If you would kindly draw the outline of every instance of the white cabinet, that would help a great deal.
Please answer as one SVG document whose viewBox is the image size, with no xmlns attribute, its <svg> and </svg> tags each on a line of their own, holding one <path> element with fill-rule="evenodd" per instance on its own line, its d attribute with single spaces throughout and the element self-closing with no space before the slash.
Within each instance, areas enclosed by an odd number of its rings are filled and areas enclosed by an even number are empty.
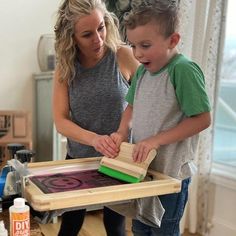
<svg viewBox="0 0 236 236">
<path fill-rule="evenodd" d="M 35 110 L 36 130 L 36 161 L 46 161 L 53 160 L 53 130 L 52 107 L 52 84 L 53 72 L 34 74 L 35 84 L 35 90 L 36 98 Z"/>
<path fill-rule="evenodd" d="M 36 131 L 36 161 L 42 161 L 59 160 L 65 158 L 66 143 L 66 139 L 56 132 L 53 122 L 52 104 L 53 72 L 44 72 L 33 75 L 35 84 L 35 92 L 36 96 L 35 103 L 35 109 Z"/>
</svg>

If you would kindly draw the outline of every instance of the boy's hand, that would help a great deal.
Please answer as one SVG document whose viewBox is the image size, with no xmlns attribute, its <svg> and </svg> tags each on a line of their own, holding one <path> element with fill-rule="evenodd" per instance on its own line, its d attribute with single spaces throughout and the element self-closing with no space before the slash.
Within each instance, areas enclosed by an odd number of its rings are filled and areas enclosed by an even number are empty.
<svg viewBox="0 0 236 236">
<path fill-rule="evenodd" d="M 158 149 L 159 147 L 160 146 L 156 144 L 156 141 L 154 137 L 153 137 L 146 139 L 139 142 L 134 146 L 133 154 L 133 158 L 134 162 L 136 162 L 140 163 L 146 160 L 149 153 L 152 149 Z"/>
<path fill-rule="evenodd" d="M 117 156 L 119 152 L 119 149 L 116 144 L 112 139 L 110 136 L 106 135 L 96 135 L 94 139 L 92 141 L 92 145 L 95 149 L 95 150 L 108 157 L 113 158 Z"/>
<path fill-rule="evenodd" d="M 118 150 L 121 144 L 125 139 L 122 134 L 118 132 L 115 132 L 110 135 L 110 136 L 113 141 L 116 145 L 117 149 L 118 147 Z"/>
</svg>

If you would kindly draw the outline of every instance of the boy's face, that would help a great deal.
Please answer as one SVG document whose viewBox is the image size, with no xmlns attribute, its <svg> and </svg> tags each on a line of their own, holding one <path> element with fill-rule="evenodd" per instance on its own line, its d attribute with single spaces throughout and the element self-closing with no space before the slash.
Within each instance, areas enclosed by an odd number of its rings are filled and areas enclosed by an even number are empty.
<svg viewBox="0 0 236 236">
<path fill-rule="evenodd" d="M 173 55 L 173 52 L 177 43 L 173 45 L 172 35 L 167 38 L 162 34 L 160 33 L 158 25 L 153 21 L 141 26 L 137 26 L 136 28 L 132 29 L 127 29 L 127 36 L 133 50 L 133 53 L 137 60 L 144 65 L 144 66 L 150 73 L 154 73 L 159 71 L 163 67 L 166 65 Z"/>
</svg>

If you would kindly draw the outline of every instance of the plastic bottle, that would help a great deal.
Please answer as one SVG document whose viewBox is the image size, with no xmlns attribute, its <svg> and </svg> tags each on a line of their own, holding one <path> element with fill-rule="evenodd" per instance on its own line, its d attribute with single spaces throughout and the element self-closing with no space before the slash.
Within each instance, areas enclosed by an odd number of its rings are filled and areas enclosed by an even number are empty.
<svg viewBox="0 0 236 236">
<path fill-rule="evenodd" d="M 8 236 L 8 233 L 7 229 L 6 229 L 3 221 L 0 221 L 0 236 Z"/>
<path fill-rule="evenodd" d="M 30 234 L 30 213 L 29 206 L 25 205 L 25 199 L 23 198 L 15 198 L 14 201 L 14 205 L 9 208 L 10 220 L 10 236 L 29 236 Z"/>
</svg>

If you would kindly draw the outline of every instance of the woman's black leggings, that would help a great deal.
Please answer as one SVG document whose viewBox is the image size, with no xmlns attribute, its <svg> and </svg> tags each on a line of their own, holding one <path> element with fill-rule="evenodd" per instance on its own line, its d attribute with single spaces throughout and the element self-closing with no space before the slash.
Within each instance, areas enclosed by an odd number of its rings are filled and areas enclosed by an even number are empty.
<svg viewBox="0 0 236 236">
<path fill-rule="evenodd" d="M 77 236 L 83 224 L 86 212 L 86 209 L 80 209 L 82 210 L 78 210 L 67 212 L 66 212 L 62 215 L 62 219 L 61 226 L 59 231 L 58 236 Z M 107 236 L 125 236 L 125 217 L 117 213 L 106 207 L 104 207 L 103 212 L 103 220 L 104 224 L 107 234 Z M 66 159 L 72 159 L 74 158 L 70 157 L 67 153 Z"/>
<path fill-rule="evenodd" d="M 65 212 L 62 216 L 62 221 L 58 236 L 77 236 L 82 226 L 85 216 L 86 212 L 85 208 L 81 210 L 77 210 L 68 212 Z M 106 231 L 107 232 L 107 236 L 125 236 L 125 217 L 117 213 L 106 207 L 104 207 L 103 214 L 103 220 Z"/>
</svg>

